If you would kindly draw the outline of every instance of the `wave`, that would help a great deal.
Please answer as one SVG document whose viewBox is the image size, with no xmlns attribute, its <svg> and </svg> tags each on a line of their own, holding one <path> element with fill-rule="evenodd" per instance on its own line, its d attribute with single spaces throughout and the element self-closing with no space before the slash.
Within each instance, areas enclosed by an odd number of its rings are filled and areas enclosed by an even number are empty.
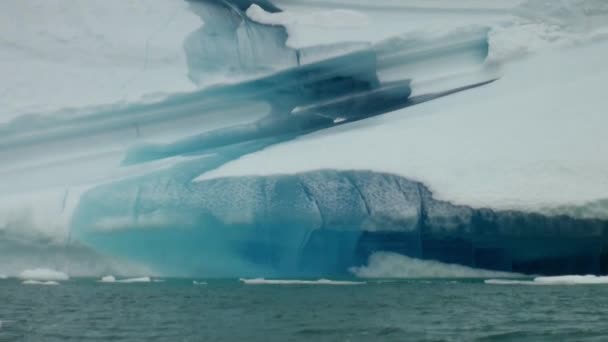
<svg viewBox="0 0 608 342">
<path fill-rule="evenodd" d="M 501 272 L 473 268 L 454 264 L 443 263 L 438 261 L 417 259 L 394 253 L 388 252 L 376 252 L 369 257 L 368 264 L 365 266 L 350 268 L 350 271 L 357 276 L 363 278 L 473 278 L 496 277 L 512 277 L 517 275 L 513 273 Z"/>
<path fill-rule="evenodd" d="M 245 178 L 227 180 L 226 176 L 240 176 L 250 168 L 230 166 L 215 171 L 215 181 L 207 171 L 278 142 L 351 121 L 362 120 L 424 101 L 416 96 L 444 96 L 426 91 L 455 90 L 496 76 L 486 68 L 488 60 L 503 60 L 514 53 L 512 42 L 535 48 L 543 45 L 520 39 L 519 31 L 550 43 L 554 38 L 545 28 L 572 22 L 569 18 L 555 24 L 534 17 L 496 31 L 470 27 L 431 38 L 406 34 L 365 46 L 333 58 L 302 65 L 306 52 L 285 48 L 285 29 L 260 25 L 243 16 L 244 6 L 216 5 L 211 0 L 192 5 L 206 23 L 185 41 L 193 82 L 214 70 L 227 77 L 232 69 L 238 74 L 267 75 L 245 82 L 171 96 L 160 102 L 146 103 L 36 120 L 21 117 L 0 127 L 0 159 L 12 161 L 0 167 L 0 193 L 0 271 L 12 275 L 26 268 L 45 267 L 76 275 L 118 273 L 116 266 L 97 252 L 131 260 L 140 256 L 145 264 L 184 274 L 219 269 L 241 275 L 278 275 L 252 268 L 258 265 L 282 265 L 294 277 L 292 266 L 309 262 L 311 274 L 329 274 L 329 258 L 342 259 L 339 248 L 320 257 L 318 252 L 330 249 L 316 241 L 332 241 L 341 247 L 350 242 L 367 260 L 368 252 L 377 250 L 374 239 L 392 241 L 393 236 L 380 229 L 431 231 L 435 236 L 469 237 L 479 231 L 460 231 L 462 227 L 492 229 L 500 248 L 491 251 L 464 243 L 460 247 L 471 266 L 504 268 L 512 264 L 503 234 L 561 237 L 576 254 L 587 258 L 589 269 L 600 271 L 604 247 L 602 222 L 559 221 L 517 213 L 474 210 L 420 198 L 423 187 L 416 183 L 411 201 L 403 197 L 398 178 L 319 173 L 303 177 Z M 556 198 L 579 199 L 596 198 L 603 178 L 581 177 L 583 170 L 599 170 L 587 159 L 573 172 L 566 172 L 581 155 L 558 146 L 550 151 L 538 141 L 538 123 L 547 136 L 563 137 L 562 129 L 547 131 L 544 122 L 572 125 L 569 114 L 564 120 L 552 110 L 530 125 L 528 112 L 508 110 L 534 105 L 528 90 L 516 93 L 540 64 L 532 63 L 509 79 L 506 74 L 490 91 L 428 109 L 400 114 L 412 121 L 398 121 L 395 113 L 369 125 L 347 126 L 300 139 L 296 149 L 275 159 L 270 148 L 264 162 L 253 161 L 255 174 L 264 174 L 264 166 L 273 172 L 287 173 L 295 168 L 378 169 L 424 181 L 444 197 L 469 205 L 511 208 L 512 201 L 533 205 Z M 350 269 L 364 277 L 494 277 L 499 273 L 381 253 L 370 258 L 369 265 Z M 543 75 L 557 74 L 559 78 L 542 78 L 553 87 L 537 84 L 540 107 L 546 106 L 547 99 L 570 95 L 558 114 L 580 109 L 581 103 L 594 103 L 599 91 L 566 82 L 573 78 L 560 72 L 566 64 L 579 75 L 597 74 L 596 65 L 561 57 L 548 63 Z M 545 244 L 531 248 L 551 261 L 563 255 L 561 246 Z M 502 150 L 502 134 L 512 129 L 521 135 L 510 148 Z M 568 147 L 596 147 L 599 136 L 591 134 Z M 485 145 L 481 159 L 468 159 L 458 154 Z M 454 115 L 427 115 L 437 108 L 456 108 Z M 437 237 L 421 256 L 431 250 L 443 256 Z M 477 102 L 490 104 L 464 111 L 457 109 Z M 512 161 L 517 146 L 529 152 Z M 475 82 L 464 82 L 461 73 L 470 71 Z M 572 31 L 565 31 L 556 41 L 568 40 Z M 595 117 L 583 116 L 576 122 L 594 122 Z M 91 249 L 71 244 L 73 239 L 87 244 Z M 519 219 L 535 230 L 525 233 Z M 495 96 L 506 99 L 497 102 L 482 100 Z M 364 231 L 367 244 L 356 245 Z M 235 229 L 211 230 L 207 227 L 248 228 L 244 229 Z M 496 264 L 474 264 L 495 258 Z M 203 260 L 218 260 L 218 264 L 201 264 Z M 392 162 L 401 160 L 406 148 L 407 163 Z M 453 127 L 473 127 L 471 133 Z M 256 234 L 262 226 L 271 234 Z M 392 201 L 388 194 L 393 194 L 403 202 Z M 584 55 L 601 55 L 603 49 Z M 157 250 L 171 251 L 169 258 Z M 537 260 L 525 260 L 534 268 Z M 507 45 L 509 52 L 495 49 Z M 578 157 L 562 160 L 569 153 Z M 477 137 L 476 143 L 462 137 Z M 587 4 L 604 5 L 600 0 Z M 571 235 L 582 238 L 574 243 Z"/>
</svg>

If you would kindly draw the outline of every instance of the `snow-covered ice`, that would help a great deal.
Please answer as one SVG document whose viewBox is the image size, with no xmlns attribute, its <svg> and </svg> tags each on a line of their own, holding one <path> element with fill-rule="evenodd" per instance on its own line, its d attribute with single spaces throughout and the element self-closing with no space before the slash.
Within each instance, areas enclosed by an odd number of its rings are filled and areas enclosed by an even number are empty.
<svg viewBox="0 0 608 342">
<path fill-rule="evenodd" d="M 152 282 L 152 279 L 149 277 L 137 277 L 135 278 L 129 278 L 118 280 L 115 281 L 118 283 L 147 283 Z"/>
<path fill-rule="evenodd" d="M 198 180 L 244 175 L 286 174 L 319 169 L 366 169 L 397 174 L 426 183 L 439 198 L 466 205 L 507 209 L 541 210 L 546 207 L 573 204 L 580 205 L 607 197 L 608 191 L 608 160 L 601 155 L 601 146 L 608 146 L 608 138 L 603 129 L 608 123 L 604 110 L 608 105 L 603 89 L 608 73 L 605 57 L 608 53 L 608 42 L 599 42 L 592 45 L 549 54 L 541 54 L 509 66 L 500 80 L 486 86 L 360 122 L 319 132 L 245 156 L 201 176 Z"/>
<path fill-rule="evenodd" d="M 436 31 L 444 32 L 467 25 L 496 24 L 506 19 L 509 15 L 509 10 L 516 7 L 519 1 L 481 1 L 459 2 L 456 6 L 454 1 L 428 2 L 407 0 L 403 1 L 302 1 L 280 0 L 275 2 L 285 11 L 278 13 L 269 13 L 254 5 L 246 12 L 252 19 L 261 23 L 285 26 L 289 35 L 287 45 L 297 48 L 344 42 L 363 42 L 372 43 L 406 33 L 426 34 Z"/>
</svg>

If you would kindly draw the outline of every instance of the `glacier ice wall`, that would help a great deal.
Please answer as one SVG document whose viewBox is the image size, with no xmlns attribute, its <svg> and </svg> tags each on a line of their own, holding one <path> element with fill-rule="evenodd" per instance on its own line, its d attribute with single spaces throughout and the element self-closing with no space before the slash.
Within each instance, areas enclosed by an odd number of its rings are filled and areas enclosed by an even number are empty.
<svg viewBox="0 0 608 342">
<path fill-rule="evenodd" d="M 200 16 L 204 24 L 197 30 L 189 34 L 184 43 L 184 47 L 188 60 L 189 76 L 196 84 L 203 85 L 255 77 L 297 65 L 297 52 L 285 46 L 287 35 L 283 28 L 267 26 L 249 20 L 244 13 L 252 1 L 189 1 L 189 5 L 193 12 Z M 263 8 L 273 12 L 280 10 L 268 2 L 258 2 Z"/>
<path fill-rule="evenodd" d="M 395 175 L 362 171 L 345 171 L 324 170 L 293 175 L 225 178 L 197 182 L 181 181 L 167 172 L 99 187 L 84 194 L 74 216 L 72 232 L 78 239 L 104 252 L 158 267 L 162 271 L 183 275 L 204 274 L 218 276 L 315 276 L 320 274 L 345 275 L 349 268 L 363 265 L 374 252 L 385 251 L 416 258 L 427 259 L 479 268 L 533 274 L 601 273 L 608 271 L 607 239 L 608 223 L 597 219 L 583 219 L 459 206 L 435 199 L 424 185 Z"/>
</svg>

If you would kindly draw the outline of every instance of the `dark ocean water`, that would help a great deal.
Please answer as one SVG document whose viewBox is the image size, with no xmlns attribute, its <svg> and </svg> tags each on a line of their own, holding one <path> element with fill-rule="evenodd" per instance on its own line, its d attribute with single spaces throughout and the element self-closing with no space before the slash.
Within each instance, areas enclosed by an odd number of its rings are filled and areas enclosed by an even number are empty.
<svg viewBox="0 0 608 342">
<path fill-rule="evenodd" d="M 608 285 L 570 286 L 487 285 L 480 280 L 459 280 L 373 281 L 363 285 L 345 286 L 298 285 L 244 285 L 235 280 L 210 280 L 207 285 L 193 285 L 192 280 L 170 279 L 162 283 L 104 284 L 91 279 L 72 280 L 57 286 L 23 285 L 19 280 L 0 280 L 0 341 L 608 341 Z"/>
</svg>

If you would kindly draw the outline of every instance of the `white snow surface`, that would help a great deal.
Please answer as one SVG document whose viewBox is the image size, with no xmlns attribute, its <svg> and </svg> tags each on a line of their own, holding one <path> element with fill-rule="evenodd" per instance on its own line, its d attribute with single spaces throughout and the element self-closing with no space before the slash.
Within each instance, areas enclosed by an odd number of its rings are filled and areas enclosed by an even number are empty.
<svg viewBox="0 0 608 342">
<path fill-rule="evenodd" d="M 0 124 L 23 114 L 54 111 L 68 107 L 74 108 L 112 103 L 141 101 L 155 95 L 193 90 L 195 85 L 188 80 L 185 54 L 182 45 L 185 36 L 202 25 L 201 19 L 190 11 L 186 1 L 150 0 L 145 1 L 127 0 L 83 1 L 43 0 L 13 1 L 0 1 L 0 100 Z"/>
<path fill-rule="evenodd" d="M 517 274 L 477 269 L 460 265 L 443 263 L 438 261 L 417 259 L 390 252 L 376 252 L 370 256 L 367 265 L 358 267 L 352 267 L 349 271 L 358 277 L 365 278 L 474 278 L 497 277 L 513 277 Z"/>
<path fill-rule="evenodd" d="M 436 197 L 459 204 L 506 209 L 540 210 L 554 205 L 581 204 L 608 197 L 608 160 L 601 151 L 608 145 L 608 136 L 605 131 L 608 121 L 605 111 L 608 101 L 604 90 L 608 77 L 608 44 L 597 42 L 589 46 L 539 55 L 505 67 L 504 76 L 493 84 L 394 112 L 389 114 L 315 133 L 241 158 L 201 176 L 197 180 L 229 176 L 287 174 L 320 169 L 365 169 L 396 174 L 422 182 L 430 187 Z"/>
<path fill-rule="evenodd" d="M 566 0 L 556 1 L 534 0 L 526 0 L 511 10 L 512 15 L 510 20 L 499 25 L 493 26 L 489 36 L 490 49 L 487 63 L 503 63 L 541 51 L 554 50 L 575 46 L 608 39 L 608 2 L 601 0 Z"/>
<path fill-rule="evenodd" d="M 275 2 L 284 12 L 270 13 L 253 4 L 247 11 L 247 15 L 253 20 L 264 24 L 285 26 L 289 36 L 287 45 L 294 48 L 299 48 L 343 42 L 376 42 L 402 34 L 410 34 L 415 37 L 437 31 L 444 32 L 466 25 L 477 24 L 496 24 L 509 17 L 509 10 L 519 4 L 520 0 L 500 1 L 471 1 L 455 6 L 453 1 L 439 1 L 423 2 L 415 0 L 389 1 L 322 1 L 280 0 Z"/>
<path fill-rule="evenodd" d="M 587 42 L 608 38 L 608 2 L 601 0 L 563 0 L 557 1 L 535 0 L 479 0 L 457 1 L 435 0 L 428 1 L 412 0 L 382 0 L 373 2 L 356 0 L 325 0 L 319 1 L 297 0 L 279 0 L 274 2 L 284 11 L 279 13 L 268 13 L 255 4 L 250 7 L 246 14 L 253 20 L 264 24 L 284 26 L 289 34 L 287 45 L 296 48 L 300 48 L 349 41 L 373 43 L 395 36 L 418 38 L 435 34 L 449 32 L 464 26 L 481 25 L 490 27 L 489 39 L 490 47 L 488 63 L 502 63 L 540 51 L 578 45 Z"/>
<path fill-rule="evenodd" d="M 19 278 L 26 280 L 43 281 L 64 281 L 69 280 L 69 276 L 65 273 L 58 271 L 50 269 L 42 268 L 33 269 L 25 270 L 19 274 Z"/>
</svg>

